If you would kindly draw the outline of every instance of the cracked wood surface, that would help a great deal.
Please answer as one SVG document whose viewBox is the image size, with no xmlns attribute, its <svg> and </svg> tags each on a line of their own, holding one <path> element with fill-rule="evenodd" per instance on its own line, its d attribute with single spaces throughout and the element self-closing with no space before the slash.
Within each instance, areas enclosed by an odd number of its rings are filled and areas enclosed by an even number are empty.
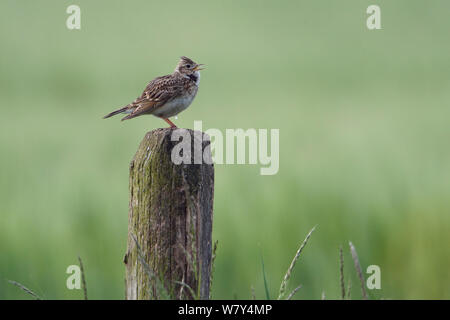
<svg viewBox="0 0 450 320">
<path fill-rule="evenodd" d="M 214 169 L 212 164 L 175 164 L 171 160 L 172 149 L 179 141 L 171 141 L 172 128 L 165 129 L 156 129 L 147 133 L 141 143 L 130 165 L 129 191 L 130 195 L 128 235 L 128 245 L 124 260 L 126 267 L 126 299 L 191 299 L 196 298 L 209 299 L 212 247 L 212 230 L 214 179 Z M 202 146 L 208 163 L 212 163 L 208 136 L 200 132 L 182 128 L 191 135 L 191 159 L 194 163 L 194 145 Z"/>
</svg>

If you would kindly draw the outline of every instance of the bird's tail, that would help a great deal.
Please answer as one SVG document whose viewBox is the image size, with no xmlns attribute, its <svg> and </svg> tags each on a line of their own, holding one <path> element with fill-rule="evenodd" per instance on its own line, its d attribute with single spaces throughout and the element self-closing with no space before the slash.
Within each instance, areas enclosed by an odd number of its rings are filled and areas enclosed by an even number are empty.
<svg viewBox="0 0 450 320">
<path fill-rule="evenodd" d="M 103 119 L 105 119 L 113 116 L 118 114 L 126 112 L 129 106 L 128 104 L 127 106 L 123 107 L 112 112 L 104 116 Z"/>
</svg>

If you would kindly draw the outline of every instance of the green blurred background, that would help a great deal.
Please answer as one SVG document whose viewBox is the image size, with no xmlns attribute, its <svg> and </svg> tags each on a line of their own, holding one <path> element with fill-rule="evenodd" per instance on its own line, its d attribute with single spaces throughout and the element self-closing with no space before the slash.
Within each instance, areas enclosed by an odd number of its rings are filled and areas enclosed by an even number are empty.
<svg viewBox="0 0 450 320">
<path fill-rule="evenodd" d="M 271 297 L 276 297 L 282 277 L 303 238 L 314 225 L 318 225 L 292 276 L 290 288 L 303 284 L 295 298 L 320 299 L 323 290 L 327 298 L 339 298 L 338 245 L 345 247 L 345 278 L 352 278 L 353 298 L 361 298 L 348 249 L 348 240 L 356 245 L 363 269 L 372 264 L 381 266 L 382 289 L 369 292 L 375 298 L 419 299 L 450 298 L 450 131 L 449 127 L 450 75 L 450 1 L 375 1 L 381 8 L 382 30 L 369 31 L 366 27 L 366 9 L 373 1 L 144 1 L 0 1 L 0 299 L 30 298 L 5 280 L 17 280 L 47 299 L 81 299 L 81 291 L 66 289 L 67 267 L 83 257 L 90 299 L 124 299 L 124 267 L 122 258 L 125 253 L 128 217 L 128 165 L 146 131 L 166 125 L 165 121 L 149 116 L 122 123 L 116 118 L 102 121 L 101 116 L 135 99 L 151 78 L 172 72 L 180 55 L 190 56 L 197 62 L 207 64 L 195 102 L 175 120 L 177 126 L 192 128 L 194 120 L 203 120 L 203 128 L 280 128 L 280 170 L 276 176 L 260 176 L 259 165 L 217 165 L 214 211 L 214 239 L 219 241 L 212 292 L 214 298 L 250 298 L 252 285 L 258 298 L 265 298 L 261 262 L 263 256 Z M 81 6 L 81 30 L 66 29 L 66 7 L 72 3 Z"/>
</svg>

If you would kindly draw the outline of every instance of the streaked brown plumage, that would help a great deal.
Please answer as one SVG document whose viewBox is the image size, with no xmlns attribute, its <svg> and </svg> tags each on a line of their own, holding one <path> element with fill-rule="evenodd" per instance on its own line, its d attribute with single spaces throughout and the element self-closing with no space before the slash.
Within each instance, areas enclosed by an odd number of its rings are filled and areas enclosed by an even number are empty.
<svg viewBox="0 0 450 320">
<path fill-rule="evenodd" d="M 104 116 L 105 119 L 120 113 L 128 113 L 122 120 L 131 119 L 144 114 L 151 114 L 161 118 L 170 124 L 171 127 L 176 127 L 168 118 L 174 116 L 187 108 L 191 103 L 195 97 L 197 92 L 200 79 L 200 72 L 202 64 L 198 64 L 183 55 L 180 59 L 173 73 L 169 75 L 158 77 L 152 80 L 146 87 L 142 95 L 129 104 Z"/>
</svg>

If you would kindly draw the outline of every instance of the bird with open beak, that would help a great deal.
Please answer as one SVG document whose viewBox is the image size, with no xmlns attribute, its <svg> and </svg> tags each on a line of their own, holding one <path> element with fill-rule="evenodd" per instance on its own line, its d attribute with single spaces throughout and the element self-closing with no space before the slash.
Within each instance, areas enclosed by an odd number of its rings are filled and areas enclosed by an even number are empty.
<svg viewBox="0 0 450 320">
<path fill-rule="evenodd" d="M 203 70 L 203 64 L 198 64 L 189 58 L 182 56 L 179 61 L 173 73 L 153 79 L 146 87 L 141 96 L 136 99 L 131 103 L 104 116 L 104 118 L 108 118 L 117 114 L 128 114 L 122 120 L 131 119 L 146 114 L 150 114 L 163 119 L 169 124 L 171 128 L 176 128 L 175 124 L 169 119 L 189 107 L 197 93 L 200 81 L 200 70 Z"/>
</svg>

